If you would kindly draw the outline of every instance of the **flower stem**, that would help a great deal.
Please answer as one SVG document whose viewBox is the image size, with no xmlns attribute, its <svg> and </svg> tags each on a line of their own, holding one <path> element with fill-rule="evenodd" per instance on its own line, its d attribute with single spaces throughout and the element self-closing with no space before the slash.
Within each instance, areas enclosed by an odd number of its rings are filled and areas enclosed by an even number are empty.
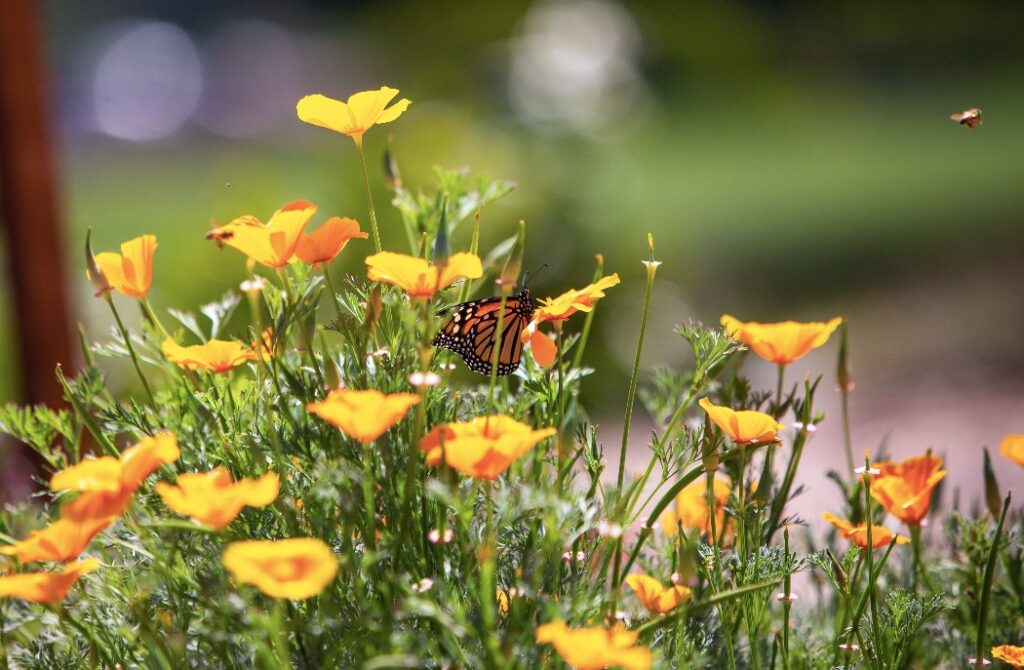
<svg viewBox="0 0 1024 670">
<path fill-rule="evenodd" d="M 554 322 L 556 336 L 557 358 L 556 365 L 558 373 L 558 384 L 556 406 L 558 414 L 556 427 L 558 432 L 556 438 L 556 444 L 559 481 L 561 483 L 561 474 L 564 467 L 565 453 L 563 446 L 563 429 L 565 409 L 564 394 L 564 382 L 565 370 L 563 352 L 563 343 L 561 322 Z"/>
<path fill-rule="evenodd" d="M 148 320 L 155 325 L 164 339 L 170 339 L 170 335 L 152 308 L 147 298 L 145 298 L 140 300 L 140 304 Z"/>
<path fill-rule="evenodd" d="M 872 636 L 872 650 L 879 649 L 880 636 L 875 588 L 875 573 L 873 567 L 873 527 L 871 497 L 871 469 L 869 456 L 865 453 L 865 472 L 863 477 L 865 500 L 866 548 L 865 547 L 868 576 L 867 586 L 869 603 L 871 612 Z"/>
<path fill-rule="evenodd" d="M 364 150 L 361 141 L 357 141 L 356 144 L 363 176 L 365 192 L 368 206 L 375 249 L 376 253 L 380 253 L 382 249 L 378 228 L 377 219 L 371 191 L 365 159 Z"/>
<path fill-rule="evenodd" d="M 790 624 L 791 598 L 791 573 L 787 570 L 784 580 L 783 620 L 782 629 L 782 663 L 784 670 L 789 670 L 789 646 Z M 787 562 L 790 554 L 789 542 L 790 538 L 788 523 L 784 528 L 784 549 Z"/>
<path fill-rule="evenodd" d="M 650 309 L 650 304 L 657 264 L 652 261 L 644 261 L 647 272 L 647 280 L 638 342 L 628 390 L 617 477 L 617 488 L 621 490 L 624 482 L 627 450 L 631 420 L 637 385 L 640 364 Z"/>
<path fill-rule="evenodd" d="M 342 316 L 342 309 L 339 301 L 337 297 L 337 293 L 335 289 L 329 272 L 328 266 L 326 263 L 321 265 L 322 272 L 325 278 L 330 296 L 338 317 Z"/>
<path fill-rule="evenodd" d="M 931 592 L 935 590 L 922 559 L 921 530 L 920 524 L 914 524 L 909 526 L 911 536 L 914 566 L 914 581 L 915 591 L 918 575 L 922 580 L 926 588 Z"/>
<path fill-rule="evenodd" d="M 776 390 L 776 410 L 775 414 L 777 419 L 780 417 L 781 413 L 784 379 L 786 364 L 778 364 L 777 368 L 778 370 Z"/>
<path fill-rule="evenodd" d="M 373 442 L 362 442 L 362 457 L 363 473 L 362 484 L 366 526 L 364 532 L 364 542 L 371 551 L 376 549 L 375 526 L 374 476 L 374 470 L 372 458 L 372 452 Z"/>
<path fill-rule="evenodd" d="M 1000 517 L 993 539 L 991 548 L 987 559 L 980 602 L 977 627 L 978 634 L 976 643 L 975 662 L 975 668 L 981 669 L 985 668 L 985 657 L 987 626 L 992 586 L 1003 528 L 1011 500 L 1011 494 L 1008 492 L 1004 500 Z"/>
<path fill-rule="evenodd" d="M 152 406 L 155 411 L 157 407 L 154 395 L 141 369 L 141 367 L 129 334 L 121 319 L 112 299 L 108 294 L 106 300 L 112 312 L 119 330 L 124 340 L 136 371 L 140 379 Z"/>
</svg>

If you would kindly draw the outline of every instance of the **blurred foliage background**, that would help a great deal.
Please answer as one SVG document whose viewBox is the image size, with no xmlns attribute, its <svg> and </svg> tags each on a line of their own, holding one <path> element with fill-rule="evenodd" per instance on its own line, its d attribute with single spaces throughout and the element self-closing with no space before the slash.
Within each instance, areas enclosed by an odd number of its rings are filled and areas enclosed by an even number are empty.
<svg viewBox="0 0 1024 670">
<path fill-rule="evenodd" d="M 98 251 L 145 232 L 158 235 L 153 305 L 193 310 L 236 287 L 246 274 L 242 257 L 202 240 L 211 223 L 250 213 L 264 219 L 285 202 L 304 196 L 321 206 L 317 222 L 334 213 L 367 221 L 356 156 L 348 140 L 296 121 L 294 102 L 311 91 L 342 98 L 356 90 L 390 84 L 415 103 L 399 121 L 367 135 L 368 155 L 379 158 L 390 140 L 407 186 L 431 187 L 433 166 L 460 167 L 517 182 L 516 191 L 483 213 L 484 249 L 509 236 L 520 217 L 528 224 L 527 268 L 549 263 L 533 287 L 547 296 L 590 281 L 596 252 L 624 279 L 601 305 L 591 360 L 597 370 L 585 389 L 596 421 L 615 428 L 635 345 L 647 231 L 654 233 L 660 271 L 644 367 L 687 362 L 674 325 L 692 318 L 714 323 L 724 311 L 749 320 L 849 318 L 859 390 L 854 403 L 858 448 L 873 447 L 892 430 L 892 451 L 903 456 L 931 444 L 950 457 L 966 450 L 973 480 L 978 448 L 1024 428 L 1024 350 L 1021 346 L 1024 242 L 1024 41 L 1020 40 L 1024 3 L 845 0 L 829 3 L 719 0 L 625 3 L 603 0 L 472 2 L 181 2 L 125 0 L 91 3 L 52 0 L 46 4 L 46 37 L 61 156 L 67 255 L 79 317 L 96 336 L 110 327 L 104 304 L 92 298 L 82 270 L 81 247 L 89 225 Z M 375 183 L 385 245 L 405 251 L 405 239 L 382 178 Z M 14 398 L 18 370 L 9 353 L 13 327 L 1 328 L 0 397 Z M 832 375 L 834 348 L 793 367 L 793 382 L 812 371 Z M 839 461 L 838 427 L 818 436 L 820 467 Z M 985 125 L 971 132 L 948 119 L 950 114 L 976 105 L 984 110 Z M 333 272 L 360 272 L 368 244 L 352 243 Z M 757 380 L 773 386 L 772 369 L 750 361 Z"/>
</svg>

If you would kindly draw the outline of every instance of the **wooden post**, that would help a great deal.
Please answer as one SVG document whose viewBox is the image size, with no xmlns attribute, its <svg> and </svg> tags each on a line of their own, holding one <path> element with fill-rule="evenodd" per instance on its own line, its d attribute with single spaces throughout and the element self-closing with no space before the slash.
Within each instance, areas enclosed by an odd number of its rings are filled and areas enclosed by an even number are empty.
<svg viewBox="0 0 1024 670">
<path fill-rule="evenodd" d="M 53 371 L 59 362 L 72 371 L 74 358 L 57 207 L 47 90 L 50 79 L 42 66 L 42 49 L 39 27 L 39 5 L 33 0 L 0 0 L 0 210 L 10 267 L 7 282 L 12 290 L 14 322 L 17 328 L 17 357 L 21 375 L 20 400 L 57 407 L 65 404 Z"/>
</svg>

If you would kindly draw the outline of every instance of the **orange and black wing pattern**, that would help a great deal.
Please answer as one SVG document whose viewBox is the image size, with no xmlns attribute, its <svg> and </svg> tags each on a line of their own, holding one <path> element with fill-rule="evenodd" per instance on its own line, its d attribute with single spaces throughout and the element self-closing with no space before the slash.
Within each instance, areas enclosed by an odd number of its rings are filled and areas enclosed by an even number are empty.
<svg viewBox="0 0 1024 670">
<path fill-rule="evenodd" d="M 452 315 L 433 340 L 435 346 L 446 348 L 460 355 L 470 369 L 483 374 L 491 374 L 496 342 L 500 339 L 500 350 L 497 363 L 497 374 L 501 376 L 510 374 L 519 368 L 523 345 L 520 335 L 533 316 L 534 304 L 528 290 L 524 288 L 517 296 L 506 299 L 502 317 L 502 298 L 495 297 L 467 302 L 456 306 Z M 497 330 L 500 321 L 502 330 L 499 339 Z"/>
</svg>

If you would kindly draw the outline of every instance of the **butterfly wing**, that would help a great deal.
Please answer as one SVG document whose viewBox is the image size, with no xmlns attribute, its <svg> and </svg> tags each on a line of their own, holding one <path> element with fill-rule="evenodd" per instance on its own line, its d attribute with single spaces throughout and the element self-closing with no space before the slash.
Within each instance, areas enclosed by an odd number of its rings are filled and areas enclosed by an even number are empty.
<svg viewBox="0 0 1024 670">
<path fill-rule="evenodd" d="M 523 346 L 520 336 L 533 314 L 533 302 L 525 288 L 518 296 L 506 299 L 502 317 L 502 298 L 495 297 L 467 302 L 457 306 L 449 319 L 435 337 L 433 343 L 437 346 L 446 348 L 460 355 L 470 369 L 483 374 L 490 374 L 494 358 L 494 349 L 499 321 L 503 325 L 500 339 L 501 347 L 497 368 L 497 375 L 507 375 L 519 368 Z"/>
</svg>

